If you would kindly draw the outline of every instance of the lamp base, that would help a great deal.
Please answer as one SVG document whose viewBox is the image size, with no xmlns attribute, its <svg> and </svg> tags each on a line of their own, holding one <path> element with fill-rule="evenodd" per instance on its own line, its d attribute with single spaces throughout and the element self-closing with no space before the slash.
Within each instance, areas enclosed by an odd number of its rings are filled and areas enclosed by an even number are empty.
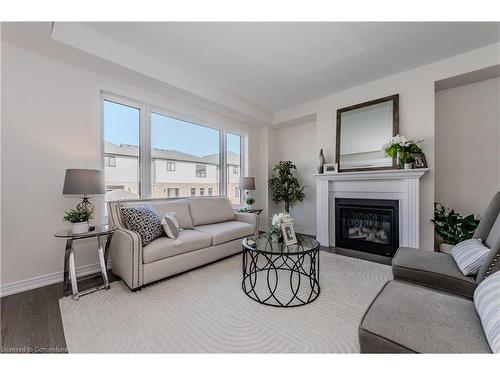
<svg viewBox="0 0 500 375">
<path fill-rule="evenodd" d="M 90 199 L 87 195 L 83 195 L 85 196 L 82 196 L 82 202 L 81 202 L 76 206 L 77 210 L 87 210 L 93 213 L 94 209 L 94 207 L 90 201 L 89 199 Z"/>
</svg>

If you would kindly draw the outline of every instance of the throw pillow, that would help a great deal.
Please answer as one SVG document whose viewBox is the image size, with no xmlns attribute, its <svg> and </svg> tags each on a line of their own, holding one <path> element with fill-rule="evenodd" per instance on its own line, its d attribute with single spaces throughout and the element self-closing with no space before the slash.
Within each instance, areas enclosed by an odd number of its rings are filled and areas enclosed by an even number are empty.
<svg viewBox="0 0 500 375">
<path fill-rule="evenodd" d="M 175 239 L 178 237 L 179 233 L 179 224 L 176 218 L 176 216 L 175 212 L 167 212 L 164 216 L 161 222 L 162 225 L 166 235 L 170 238 Z"/>
<path fill-rule="evenodd" d="M 474 293 L 474 301 L 477 312 L 480 318 L 488 342 L 493 353 L 500 354 L 500 272 L 496 272 L 479 284 Z"/>
<path fill-rule="evenodd" d="M 155 209 L 151 206 L 147 204 L 143 204 L 135 207 L 122 207 L 121 212 L 127 228 L 136 232 L 140 235 L 142 242 L 142 246 L 146 246 L 157 238 L 164 235 L 164 231 L 161 222 L 161 218 Z"/>
<path fill-rule="evenodd" d="M 453 247 L 451 254 L 462 273 L 466 276 L 476 275 L 484 262 L 490 250 L 490 249 L 483 245 L 481 239 L 470 239 L 461 242 Z"/>
</svg>

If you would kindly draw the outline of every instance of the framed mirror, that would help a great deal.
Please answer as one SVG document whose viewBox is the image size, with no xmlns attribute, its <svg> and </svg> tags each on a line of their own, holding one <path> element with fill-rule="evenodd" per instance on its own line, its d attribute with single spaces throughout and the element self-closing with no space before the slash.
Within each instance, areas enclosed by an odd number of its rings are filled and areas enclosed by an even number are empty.
<svg viewBox="0 0 500 375">
<path fill-rule="evenodd" d="M 343 108 L 337 110 L 336 145 L 336 160 L 339 172 L 384 169 L 396 169 L 396 158 L 387 157 L 382 147 L 391 138 L 399 133 L 399 94 L 394 95 Z"/>
</svg>

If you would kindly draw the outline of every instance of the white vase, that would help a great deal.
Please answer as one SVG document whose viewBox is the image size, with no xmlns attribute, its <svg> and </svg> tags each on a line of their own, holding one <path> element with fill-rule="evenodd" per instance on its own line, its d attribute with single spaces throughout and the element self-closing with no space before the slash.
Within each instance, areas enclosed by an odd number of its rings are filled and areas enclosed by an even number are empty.
<svg viewBox="0 0 500 375">
<path fill-rule="evenodd" d="M 251 210 L 253 208 L 253 204 L 250 204 L 246 203 L 245 206 L 246 210 Z"/>
<path fill-rule="evenodd" d="M 72 228 L 72 232 L 76 234 L 80 234 L 88 232 L 89 226 L 87 222 L 81 222 L 79 223 L 73 223 Z"/>
</svg>

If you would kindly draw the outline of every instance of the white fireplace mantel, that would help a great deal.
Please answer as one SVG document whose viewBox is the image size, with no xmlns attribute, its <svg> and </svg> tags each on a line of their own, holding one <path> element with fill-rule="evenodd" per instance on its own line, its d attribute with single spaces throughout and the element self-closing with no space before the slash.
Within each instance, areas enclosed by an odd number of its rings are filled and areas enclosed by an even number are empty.
<svg viewBox="0 0 500 375">
<path fill-rule="evenodd" d="M 428 170 L 427 168 L 406 170 L 398 169 L 320 174 L 316 175 L 317 183 L 317 240 L 324 246 L 335 246 L 335 234 L 334 230 L 335 214 L 335 198 L 384 199 L 394 199 L 399 201 L 399 210 L 400 246 L 419 247 L 419 180 Z"/>
</svg>

